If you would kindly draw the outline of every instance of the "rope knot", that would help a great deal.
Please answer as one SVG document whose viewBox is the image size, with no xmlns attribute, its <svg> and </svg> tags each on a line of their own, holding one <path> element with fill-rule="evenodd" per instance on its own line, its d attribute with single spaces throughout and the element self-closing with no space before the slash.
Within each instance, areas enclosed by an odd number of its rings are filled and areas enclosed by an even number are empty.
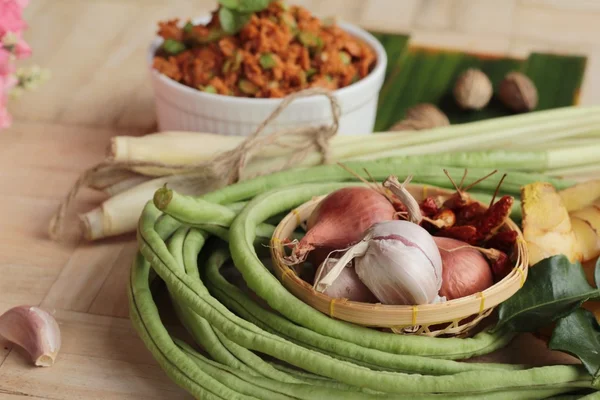
<svg viewBox="0 0 600 400">
<path fill-rule="evenodd" d="M 63 233 L 67 213 L 81 188 L 93 187 L 93 183 L 98 177 L 132 171 L 136 167 L 161 167 L 176 172 L 167 177 L 159 178 L 160 182 L 157 188 L 166 182 L 177 183 L 179 187 L 185 187 L 188 194 L 200 194 L 208 189 L 213 190 L 224 185 L 239 181 L 248 164 L 256 154 L 268 146 L 274 146 L 285 150 L 293 149 L 283 163 L 269 169 L 259 171 L 244 177 L 244 179 L 284 170 L 300 163 L 307 155 L 316 150 L 321 154 L 321 163 L 326 164 L 330 162 L 329 140 L 337 133 L 341 111 L 338 102 L 330 91 L 322 88 L 310 88 L 290 95 L 283 99 L 273 112 L 242 142 L 234 149 L 216 155 L 213 159 L 193 164 L 167 164 L 158 162 L 134 161 L 116 161 L 109 159 L 85 171 L 74 184 L 50 221 L 49 236 L 55 240 L 60 239 Z M 296 99 L 323 94 L 328 100 L 331 108 L 332 120 L 331 125 L 311 125 L 277 130 L 267 135 L 262 135 L 267 127 Z"/>
</svg>

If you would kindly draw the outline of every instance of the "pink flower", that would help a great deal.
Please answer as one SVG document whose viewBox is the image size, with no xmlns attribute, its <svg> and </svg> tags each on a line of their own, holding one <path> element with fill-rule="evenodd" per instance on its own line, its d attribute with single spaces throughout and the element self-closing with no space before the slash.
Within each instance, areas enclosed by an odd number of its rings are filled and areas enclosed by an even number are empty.
<svg viewBox="0 0 600 400">
<path fill-rule="evenodd" d="M 32 51 L 30 46 L 26 43 L 24 39 L 20 38 L 19 39 L 19 40 L 14 47 L 13 52 L 18 59 L 22 59 L 30 56 Z"/>
<path fill-rule="evenodd" d="M 24 6 L 27 5 L 27 1 L 19 0 L 0 0 L 0 37 L 4 36 L 8 32 L 12 32 L 19 33 L 27 27 L 27 25 L 22 18 L 22 11 Z"/>
<path fill-rule="evenodd" d="M 7 75 L 14 73 L 15 69 L 15 66 L 11 59 L 11 53 L 7 50 L 3 48 L 0 48 L 0 78 Z"/>
</svg>

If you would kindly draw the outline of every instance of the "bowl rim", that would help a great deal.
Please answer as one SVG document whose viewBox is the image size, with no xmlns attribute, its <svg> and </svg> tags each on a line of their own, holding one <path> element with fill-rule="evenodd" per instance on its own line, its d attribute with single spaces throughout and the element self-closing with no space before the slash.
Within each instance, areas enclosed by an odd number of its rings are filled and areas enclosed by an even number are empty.
<svg viewBox="0 0 600 400">
<path fill-rule="evenodd" d="M 203 92 L 178 82 L 158 72 L 152 67 L 153 59 L 156 50 L 164 40 L 160 37 L 156 36 L 151 43 L 148 49 L 147 56 L 147 65 L 153 78 L 156 79 L 175 90 L 206 100 L 227 102 L 230 106 L 237 102 L 238 105 L 259 104 L 270 106 L 277 106 L 284 98 L 253 98 L 230 96 Z M 364 29 L 356 25 L 342 21 L 335 22 L 345 31 L 353 35 L 366 42 L 376 52 L 376 64 L 372 71 L 362 79 L 345 87 L 330 92 L 338 97 L 347 95 L 351 95 L 353 91 L 363 91 L 371 85 L 376 85 L 378 78 L 383 77 L 387 66 L 387 54 L 382 44 L 370 33 Z M 295 99 L 294 103 L 303 104 L 313 102 L 317 98 L 322 97 L 322 95 L 315 94 L 307 97 Z M 210 19 L 210 13 L 191 20 L 195 23 L 207 23 Z"/>
</svg>

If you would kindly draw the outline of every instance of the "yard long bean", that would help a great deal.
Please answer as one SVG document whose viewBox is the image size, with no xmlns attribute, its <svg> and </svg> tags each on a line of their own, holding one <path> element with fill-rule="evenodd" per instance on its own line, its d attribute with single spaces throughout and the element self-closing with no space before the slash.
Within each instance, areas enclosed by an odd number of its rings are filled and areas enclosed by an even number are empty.
<svg viewBox="0 0 600 400">
<path fill-rule="evenodd" d="M 239 344 L 272 356 L 308 371 L 347 383 L 392 393 L 404 394 L 429 392 L 433 393 L 472 394 L 479 394 L 485 391 L 497 391 L 530 388 L 533 382 L 535 388 L 542 389 L 590 387 L 592 381 L 581 368 L 569 366 L 544 367 L 521 371 L 481 371 L 465 372 L 448 376 L 426 376 L 374 371 L 332 358 L 314 351 L 308 350 L 263 331 L 237 317 L 206 293 L 200 282 L 192 280 L 172 265 L 175 261 L 162 241 L 153 229 L 156 218 L 152 217 L 153 212 L 144 212 L 140 221 L 140 250 L 167 284 L 170 290 L 177 293 L 179 301 L 184 303 Z M 211 257 L 212 262 L 220 262 L 227 257 L 226 252 L 216 250 Z"/>
<path fill-rule="evenodd" d="M 252 200 L 236 219 L 230 230 L 230 250 L 236 267 L 242 274 L 248 286 L 273 308 L 292 321 L 324 335 L 363 346 L 391 353 L 420 355 L 432 357 L 461 359 L 490 352 L 506 344 L 508 340 L 506 331 L 498 333 L 481 333 L 472 339 L 438 339 L 415 336 L 401 336 L 369 329 L 331 319 L 303 302 L 287 291 L 281 284 L 266 268 L 257 256 L 253 246 L 255 226 L 264 219 L 285 209 L 291 209 L 313 197 L 338 189 L 340 183 L 326 184 L 301 185 L 269 192 Z"/>
<path fill-rule="evenodd" d="M 205 270 L 206 284 L 213 288 L 215 292 L 210 291 L 222 302 L 227 302 L 233 310 L 239 313 L 247 312 L 263 324 L 279 335 L 287 338 L 303 345 L 322 350 L 334 356 L 341 356 L 351 361 L 368 363 L 373 368 L 425 374 L 450 374 L 472 370 L 491 369 L 519 369 L 519 366 L 503 364 L 481 364 L 461 363 L 453 361 L 429 359 L 421 356 L 411 356 L 387 353 L 379 350 L 369 349 L 320 334 L 309 329 L 297 325 L 287 319 L 265 309 L 255 303 L 245 294 L 235 286 L 226 281 L 219 271 L 220 265 L 216 263 L 207 263 Z"/>
<path fill-rule="evenodd" d="M 196 397 L 204 399 L 310 399 L 319 398 L 369 400 L 374 399 L 537 399 L 585 389 L 596 390 L 590 376 L 580 366 L 555 366 L 526 369 L 522 367 L 491 364 L 461 363 L 452 360 L 486 353 L 505 345 L 512 337 L 511 332 L 481 333 L 470 339 L 443 339 L 385 333 L 330 319 L 291 295 L 262 263 L 254 247 L 256 238 L 269 238 L 280 216 L 313 197 L 353 183 L 357 179 L 337 165 L 287 171 L 239 183 L 197 198 L 182 196 L 165 188 L 157 191 L 155 198 L 144 209 L 138 225 L 139 254 L 131 272 L 131 282 L 128 288 L 132 320 L 143 341 L 169 376 Z M 171 336 L 162 323 L 150 290 L 151 272 L 165 282 L 178 315 L 197 343 L 205 347 L 211 360 Z M 347 163 L 349 167 L 362 175 L 364 167 L 378 180 L 392 174 L 402 176 L 412 174 L 423 183 L 450 186 L 438 167 L 411 166 L 398 161 L 386 160 Z M 250 289 L 269 304 L 277 313 L 263 308 L 222 276 L 218 270 L 231 258 Z M 536 180 L 546 180 L 562 188 L 572 182 L 548 179 L 540 175 L 511 172 L 503 187 L 504 193 L 517 193 L 521 185 Z M 478 190 L 493 190 L 496 182 L 483 181 Z M 484 175 L 489 171 L 470 169 L 471 180 Z M 274 364 L 263 359 L 260 354 L 272 357 L 284 364 Z M 207 240 L 212 234 L 230 243 L 228 247 L 216 239 Z M 449 168 L 451 175 L 462 175 L 462 169 Z"/>
</svg>

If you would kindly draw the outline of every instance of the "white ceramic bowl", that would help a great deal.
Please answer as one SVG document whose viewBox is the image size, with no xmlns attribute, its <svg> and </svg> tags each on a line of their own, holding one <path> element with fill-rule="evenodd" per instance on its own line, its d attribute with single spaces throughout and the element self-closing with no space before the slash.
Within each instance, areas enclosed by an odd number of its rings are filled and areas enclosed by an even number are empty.
<svg viewBox="0 0 600 400">
<path fill-rule="evenodd" d="M 154 93 L 159 130 L 164 131 L 174 130 L 203 132 L 227 135 L 248 135 L 266 118 L 270 115 L 282 99 L 245 98 L 206 93 L 181 84 L 159 73 L 152 68 L 152 61 L 156 50 L 162 42 L 162 38 L 156 38 L 149 49 L 148 60 Z M 338 23 L 342 28 L 352 35 L 361 39 L 373 48 L 377 57 L 376 65 L 369 75 L 353 84 L 333 92 L 342 108 L 338 134 L 349 135 L 360 135 L 372 133 L 374 126 L 378 97 L 384 78 L 387 61 L 385 50 L 376 38 L 364 30 L 353 25 L 345 23 Z M 310 124 L 331 124 L 331 112 L 328 99 L 324 96 L 318 95 L 299 99 L 292 102 L 270 126 L 269 130 L 294 127 Z M 206 23 L 209 19 L 196 19 L 195 23 Z"/>
</svg>

